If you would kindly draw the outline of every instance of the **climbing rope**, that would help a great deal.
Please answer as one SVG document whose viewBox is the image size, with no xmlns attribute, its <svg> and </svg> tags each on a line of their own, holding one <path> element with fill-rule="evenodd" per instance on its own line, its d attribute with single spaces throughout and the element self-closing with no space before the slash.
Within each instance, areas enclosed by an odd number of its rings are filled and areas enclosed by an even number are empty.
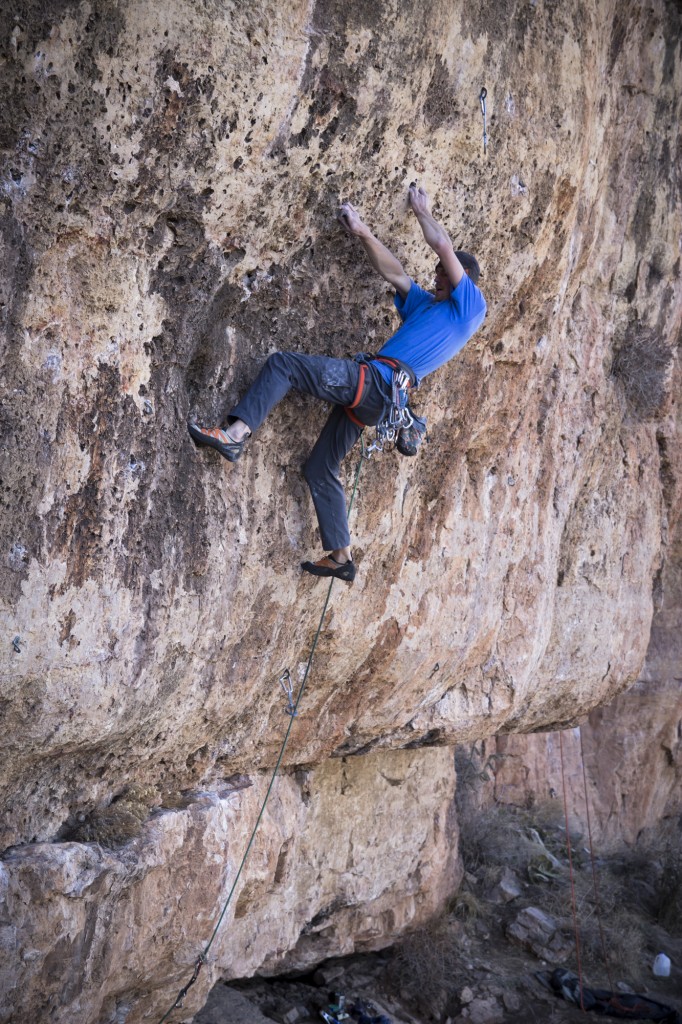
<svg viewBox="0 0 682 1024">
<path fill-rule="evenodd" d="M 580 1008 L 584 1013 L 583 985 L 580 943 L 576 908 L 575 887 L 569 824 L 564 765 L 562 732 L 559 731 L 560 760 L 561 769 L 566 836 L 568 854 L 572 909 L 574 925 L 576 954 L 578 973 L 580 997 Z"/>
<path fill-rule="evenodd" d="M 623 1015 L 631 1011 L 633 1007 L 623 1005 L 621 998 L 614 990 L 614 984 L 607 952 L 602 920 L 602 914 L 592 836 L 582 732 L 579 727 L 580 755 L 588 835 L 594 898 L 602 952 L 611 991 L 607 1000 L 608 1006 L 617 1010 Z M 562 733 L 559 732 L 560 755 L 565 819 L 571 890 L 580 996 L 580 1007 L 585 1012 L 579 934 L 578 928 L 570 837 L 569 832 L 563 752 Z"/>
<path fill-rule="evenodd" d="M 584 759 L 582 732 L 579 727 L 580 747 L 580 754 L 582 771 L 587 824 L 591 865 L 595 903 L 601 946 L 608 979 L 611 990 L 614 990 L 614 986 L 607 954 L 602 921 L 601 901 L 599 894 L 591 828 L 587 782 Z"/>
<path fill-rule="evenodd" d="M 313 641 L 303 677 L 295 703 L 292 703 L 292 688 L 288 670 L 279 678 L 288 700 L 287 712 L 289 716 L 289 721 L 275 766 L 263 801 L 249 840 L 234 880 L 210 938 L 206 946 L 195 962 L 193 974 L 188 982 L 179 992 L 173 1004 L 160 1020 L 159 1024 L 164 1024 L 175 1009 L 182 1008 L 185 996 L 196 981 L 203 966 L 207 961 L 209 951 L 216 937 L 231 901 L 248 858 L 267 805 L 275 780 L 277 776 L 304 691 L 330 600 L 334 579 L 331 578 L 317 630 Z M 362 464 L 366 457 L 364 441 L 361 436 L 361 454 L 355 475 L 354 485 L 348 507 L 348 516 L 350 516 L 357 490 Z"/>
</svg>

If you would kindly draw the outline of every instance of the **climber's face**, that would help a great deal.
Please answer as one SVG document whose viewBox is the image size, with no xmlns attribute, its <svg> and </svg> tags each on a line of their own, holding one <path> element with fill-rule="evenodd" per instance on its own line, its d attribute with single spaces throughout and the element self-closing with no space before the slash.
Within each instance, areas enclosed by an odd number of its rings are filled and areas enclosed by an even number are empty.
<svg viewBox="0 0 682 1024">
<path fill-rule="evenodd" d="M 435 271 L 434 288 L 434 295 L 437 301 L 448 299 L 452 290 L 452 285 L 444 269 L 443 265 L 439 262 L 436 267 Z M 469 276 L 469 271 L 463 267 L 465 273 Z"/>
<path fill-rule="evenodd" d="M 436 267 L 435 271 L 434 290 L 434 296 L 437 301 L 441 301 L 449 298 L 451 287 L 449 279 L 440 261 Z"/>
</svg>

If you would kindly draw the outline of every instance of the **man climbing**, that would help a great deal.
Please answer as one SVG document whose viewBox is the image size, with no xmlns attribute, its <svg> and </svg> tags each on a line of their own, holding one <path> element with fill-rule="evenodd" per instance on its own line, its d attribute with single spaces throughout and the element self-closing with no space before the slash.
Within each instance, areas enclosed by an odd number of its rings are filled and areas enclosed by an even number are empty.
<svg viewBox="0 0 682 1024">
<path fill-rule="evenodd" d="M 232 463 L 240 457 L 247 439 L 257 430 L 273 407 L 293 388 L 333 404 L 329 418 L 304 467 L 318 519 L 323 550 L 328 553 L 316 562 L 302 562 L 302 568 L 313 575 L 338 578 L 352 583 L 356 573 L 351 553 L 345 496 L 339 476 L 341 461 L 358 439 L 364 426 L 382 424 L 394 407 L 396 376 L 402 372 L 412 387 L 459 352 L 483 321 L 487 305 L 477 285 L 479 265 L 471 254 L 454 250 L 446 230 L 433 218 L 427 193 L 413 183 L 409 186 L 408 202 L 422 229 L 425 241 L 438 256 L 433 293 L 421 289 L 406 273 L 399 261 L 369 230 L 350 203 L 342 204 L 338 217 L 346 232 L 360 241 L 374 269 L 397 290 L 393 301 L 404 323 L 376 355 L 344 359 L 280 351 L 270 356 L 248 392 L 227 416 L 225 428 L 203 428 L 190 421 L 187 428 L 195 443 L 212 447 Z"/>
</svg>

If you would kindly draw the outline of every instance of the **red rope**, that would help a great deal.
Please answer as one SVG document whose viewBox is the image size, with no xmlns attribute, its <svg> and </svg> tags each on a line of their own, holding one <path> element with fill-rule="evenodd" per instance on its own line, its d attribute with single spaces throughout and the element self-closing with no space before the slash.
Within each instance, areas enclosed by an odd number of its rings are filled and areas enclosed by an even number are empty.
<svg viewBox="0 0 682 1024">
<path fill-rule="evenodd" d="M 602 951 L 608 979 L 611 990 L 614 991 L 614 986 L 607 954 L 602 922 L 602 912 L 598 887 L 591 828 L 587 783 L 584 759 L 582 732 L 579 727 L 581 765 L 582 769 L 587 826 L 588 831 L 590 855 L 596 911 Z"/>
<path fill-rule="evenodd" d="M 576 953 L 580 995 L 580 1008 L 584 1012 L 582 968 L 580 949 L 580 941 L 578 927 L 575 894 L 575 888 L 571 845 L 570 838 L 565 776 L 563 750 L 562 732 L 559 730 L 559 737 L 561 772 L 562 780 L 564 809 L 570 881 L 572 909 L 574 924 Z"/>
</svg>

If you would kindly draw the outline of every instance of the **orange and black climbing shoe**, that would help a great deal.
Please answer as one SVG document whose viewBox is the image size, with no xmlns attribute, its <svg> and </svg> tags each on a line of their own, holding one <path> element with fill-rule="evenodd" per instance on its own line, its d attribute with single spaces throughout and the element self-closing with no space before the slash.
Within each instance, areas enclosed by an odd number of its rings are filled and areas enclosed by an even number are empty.
<svg viewBox="0 0 682 1024">
<path fill-rule="evenodd" d="M 348 582 L 352 582 L 356 574 L 356 567 L 352 560 L 348 560 L 344 563 L 340 563 L 330 555 L 324 557 L 315 563 L 308 561 L 302 563 L 302 569 L 307 572 L 313 575 L 323 577 L 333 577 Z"/>
<path fill-rule="evenodd" d="M 250 435 L 247 435 L 242 441 L 235 441 L 223 430 L 219 428 L 202 428 L 192 421 L 188 421 L 188 430 L 193 440 L 200 445 L 206 445 L 214 448 L 230 462 L 235 462 L 241 456 L 245 442 Z"/>
</svg>

